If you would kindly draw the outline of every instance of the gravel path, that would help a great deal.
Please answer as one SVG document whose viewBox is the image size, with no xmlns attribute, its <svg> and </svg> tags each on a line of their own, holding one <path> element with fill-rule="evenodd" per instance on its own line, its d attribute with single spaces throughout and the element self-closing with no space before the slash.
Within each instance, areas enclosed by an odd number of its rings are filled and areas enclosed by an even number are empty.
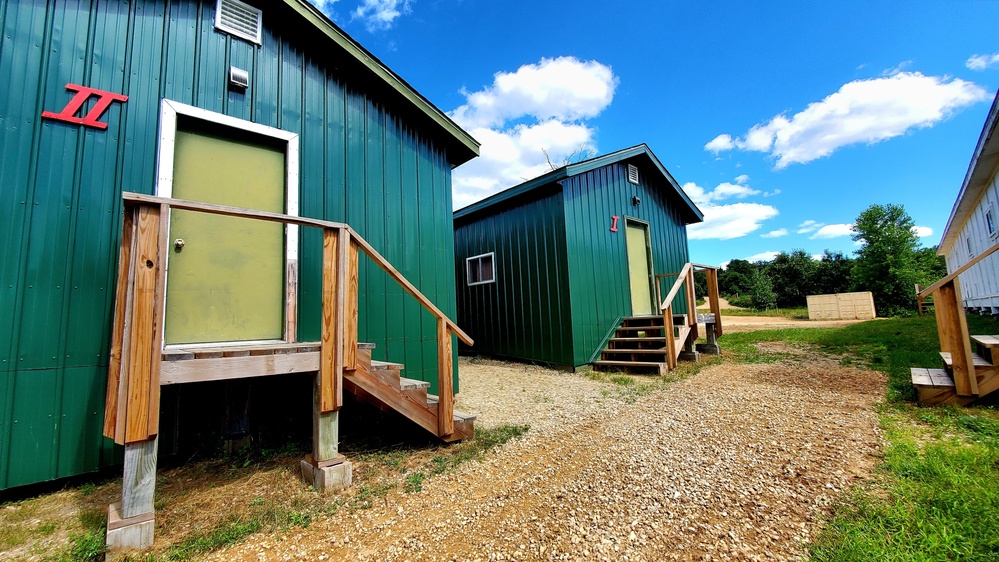
<svg viewBox="0 0 999 562">
<path fill-rule="evenodd" d="M 879 373 L 841 367 L 838 363 L 774 345 L 797 355 L 793 361 L 762 365 L 719 365 L 630 403 L 617 385 L 535 367 L 491 362 L 461 363 L 460 409 L 478 413 L 480 424 L 529 423 L 532 431 L 492 452 L 483 462 L 467 464 L 457 472 L 430 479 L 419 494 L 393 494 L 370 510 L 338 511 L 327 519 L 282 535 L 263 535 L 213 555 L 213 559 L 308 560 L 798 560 L 836 497 L 856 479 L 866 477 L 880 448 L 874 403 L 882 398 L 884 383 Z"/>
</svg>

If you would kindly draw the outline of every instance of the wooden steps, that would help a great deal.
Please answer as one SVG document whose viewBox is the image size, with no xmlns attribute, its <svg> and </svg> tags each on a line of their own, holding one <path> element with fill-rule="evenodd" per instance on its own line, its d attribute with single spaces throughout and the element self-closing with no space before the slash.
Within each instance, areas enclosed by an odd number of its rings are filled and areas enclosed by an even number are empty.
<svg viewBox="0 0 999 562">
<path fill-rule="evenodd" d="M 949 404 L 964 405 L 972 402 L 999 389 L 999 374 L 995 362 L 999 357 L 999 336 L 987 335 L 971 335 L 969 338 L 973 349 L 970 355 L 972 375 L 975 379 L 972 393 L 960 394 L 954 379 L 954 358 L 951 352 L 941 351 L 940 356 L 945 368 L 910 368 L 911 381 L 917 392 L 919 401 L 923 405 Z"/>
<path fill-rule="evenodd" d="M 686 324 L 686 315 L 674 315 L 674 328 L 672 333 L 667 336 L 663 316 L 644 316 L 624 318 L 614 331 L 613 336 L 608 341 L 598 360 L 591 363 L 596 371 L 625 371 L 633 373 L 663 375 L 669 370 L 669 346 L 668 338 L 672 338 L 675 343 L 676 354 L 678 358 L 693 330 Z"/>
<path fill-rule="evenodd" d="M 447 442 L 459 441 L 474 436 L 474 424 L 475 416 L 453 411 L 454 432 L 449 435 L 441 435 L 438 430 L 438 397 L 427 393 L 430 383 L 423 381 L 402 377 L 400 373 L 404 368 L 403 364 L 372 360 L 371 355 L 372 346 L 363 347 L 358 344 L 356 369 L 343 371 L 344 389 L 359 398 L 374 405 L 384 411 L 393 410 Z"/>
</svg>

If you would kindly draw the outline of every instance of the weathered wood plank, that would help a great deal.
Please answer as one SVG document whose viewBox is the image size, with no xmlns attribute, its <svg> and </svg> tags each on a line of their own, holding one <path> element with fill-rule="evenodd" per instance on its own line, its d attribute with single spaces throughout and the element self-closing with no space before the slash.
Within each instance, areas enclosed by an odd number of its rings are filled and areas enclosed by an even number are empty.
<svg viewBox="0 0 999 562">
<path fill-rule="evenodd" d="M 159 197 L 125 191 L 122 195 L 125 202 L 156 205 L 167 204 L 172 208 L 226 216 L 256 219 L 265 221 L 335 230 L 347 226 L 341 223 L 310 218 L 222 205 L 189 200 Z"/>
<path fill-rule="evenodd" d="M 183 361 L 161 361 L 160 384 L 164 385 L 266 376 L 304 372 L 318 371 L 320 364 L 320 351 L 302 353 L 235 357 L 225 357 L 206 359 L 195 359 Z"/>
<path fill-rule="evenodd" d="M 165 260 L 168 255 L 170 210 L 168 205 L 164 204 L 159 207 L 159 224 L 157 256 L 155 270 L 155 294 L 154 299 L 152 340 L 150 345 L 148 433 L 150 436 L 158 434 L 159 424 L 160 398 L 160 385 L 159 381 L 164 331 L 166 272 Z"/>
<path fill-rule="evenodd" d="M 451 334 L 449 324 L 445 318 L 438 318 L 438 394 L 439 398 L 438 415 L 438 436 L 450 436 L 454 431 L 453 408 L 453 378 L 452 345 Z"/>
<path fill-rule="evenodd" d="M 318 462 L 328 461 L 338 456 L 339 411 L 324 412 L 322 403 L 324 391 L 319 373 L 314 377 L 313 406 L 313 436 L 312 457 Z"/>
<path fill-rule="evenodd" d="M 103 434 L 123 445 L 124 433 L 124 416 L 125 400 L 118 400 L 125 397 L 122 387 L 127 385 L 127 378 L 123 376 L 123 361 L 127 348 L 126 319 L 130 311 L 132 264 L 134 237 L 134 210 L 125 208 L 116 282 L 110 353 Z"/>
<path fill-rule="evenodd" d="M 125 444 L 124 469 L 122 491 L 121 516 L 126 519 L 153 512 L 156 474 L 158 437 L 142 441 Z"/>
</svg>

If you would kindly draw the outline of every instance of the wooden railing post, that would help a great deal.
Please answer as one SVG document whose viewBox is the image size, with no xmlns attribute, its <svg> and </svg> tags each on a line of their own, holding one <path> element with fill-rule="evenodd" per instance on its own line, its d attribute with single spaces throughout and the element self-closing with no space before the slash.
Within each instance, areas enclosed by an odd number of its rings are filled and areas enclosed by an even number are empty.
<svg viewBox="0 0 999 562">
<path fill-rule="evenodd" d="M 663 311 L 664 321 L 664 333 L 666 341 L 667 352 L 667 364 L 670 369 L 676 368 L 677 362 L 676 343 L 674 333 L 674 326 L 672 308 L 671 302 Z"/>
<path fill-rule="evenodd" d="M 439 397 L 438 408 L 438 427 L 440 436 L 448 436 L 454 433 L 453 382 L 452 343 L 452 336 L 446 319 L 439 316 L 437 320 L 438 344 L 438 393 Z"/>
<path fill-rule="evenodd" d="M 345 320 L 345 330 L 343 338 L 343 355 L 344 359 L 343 370 L 355 370 L 358 339 L 358 280 L 359 256 L 357 243 L 345 228 L 343 230 L 349 239 L 349 244 L 343 244 L 347 255 L 342 259 L 346 266 L 346 273 L 344 280 L 346 284 Z"/>
<path fill-rule="evenodd" d="M 698 335 L 697 324 L 696 299 L 696 292 L 694 282 L 694 267 L 689 267 L 686 280 L 687 288 L 687 324 L 691 330 L 688 341 L 692 342 L 697 339 Z"/>
<path fill-rule="evenodd" d="M 941 351 L 950 352 L 952 360 L 952 370 L 956 391 L 959 396 L 978 396 L 978 387 L 975 375 L 971 344 L 958 281 L 956 277 L 937 288 L 934 298 L 934 305 Z"/>
<path fill-rule="evenodd" d="M 713 268 L 706 270 L 708 290 L 708 296 L 710 311 L 714 316 L 715 322 L 715 337 L 720 337 L 722 334 L 722 322 L 721 318 L 719 296 L 718 273 L 717 269 Z"/>
<path fill-rule="evenodd" d="M 349 244 L 349 233 L 342 229 L 324 229 L 324 243 L 321 339 L 319 381 L 318 389 L 320 393 L 319 408 L 321 413 L 327 413 L 339 410 L 342 404 L 342 379 L 345 324 L 345 300 L 346 254 L 345 245 Z"/>
</svg>

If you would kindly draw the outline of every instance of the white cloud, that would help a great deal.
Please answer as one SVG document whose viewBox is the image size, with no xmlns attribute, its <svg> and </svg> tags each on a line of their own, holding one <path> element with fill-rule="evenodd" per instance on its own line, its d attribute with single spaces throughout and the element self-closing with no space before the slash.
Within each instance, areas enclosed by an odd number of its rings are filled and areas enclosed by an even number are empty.
<svg viewBox="0 0 999 562">
<path fill-rule="evenodd" d="M 362 20 L 369 32 L 381 31 L 390 29 L 398 18 L 402 15 L 411 13 L 411 5 L 413 0 L 361 0 L 360 5 L 351 13 L 352 20 L 357 19 Z M 317 5 L 326 12 L 318 3 L 333 3 L 328 0 L 318 0 Z"/>
<path fill-rule="evenodd" d="M 745 261 L 751 262 L 767 262 L 771 261 L 780 254 L 780 252 L 774 251 L 766 251 L 744 258 Z"/>
<path fill-rule="evenodd" d="M 553 119 L 561 121 L 574 121 L 598 116 L 611 102 L 619 81 L 611 68 L 596 61 L 581 61 L 573 57 L 560 57 L 552 59 L 544 58 L 537 64 L 522 65 L 516 72 L 496 72 L 492 85 L 478 92 L 466 93 L 467 103 L 454 110 L 451 115 L 457 123 L 467 128 L 498 127 L 509 121 L 529 116 L 538 121 Z"/>
<path fill-rule="evenodd" d="M 824 259 L 825 255 L 823 254 L 812 254 L 810 258 L 814 261 L 821 261 Z"/>
<path fill-rule="evenodd" d="M 456 169 L 453 174 L 454 208 L 461 208 L 502 190 L 550 171 L 543 149 L 557 166 L 576 152 L 595 152 L 595 129 L 586 124 L 585 120 L 597 116 L 611 103 L 618 80 L 610 68 L 596 61 L 580 61 L 572 57 L 560 57 L 522 66 L 517 71 L 496 73 L 493 84 L 477 92 L 465 93 L 466 103 L 450 113 L 451 117 L 481 143 L 480 156 Z"/>
<path fill-rule="evenodd" d="M 768 192 L 764 192 L 763 195 L 765 197 L 769 197 L 773 196 L 778 195 L 781 193 L 781 189 L 775 189 L 773 190 Z"/>
<path fill-rule="evenodd" d="M 794 163 L 806 163 L 828 155 L 841 147 L 861 143 L 873 144 L 904 134 L 912 129 L 930 127 L 945 119 L 961 108 L 991 98 L 986 90 L 971 82 L 943 76 L 927 76 L 917 72 L 903 72 L 896 69 L 893 74 L 873 79 L 857 80 L 843 85 L 839 90 L 790 117 L 780 114 L 763 123 L 756 124 L 741 138 L 722 133 L 705 145 L 705 149 L 716 153 L 733 149 L 766 152 L 776 159 L 775 168 L 780 169 Z"/>
<path fill-rule="evenodd" d="M 916 226 L 912 228 L 914 233 L 918 238 L 923 238 L 928 237 L 933 235 L 933 229 L 929 227 L 923 226 Z"/>
<path fill-rule="evenodd" d="M 830 224 L 828 225 L 823 225 L 815 231 L 813 235 L 808 238 L 812 239 L 827 239 L 848 236 L 853 233 L 853 224 Z"/>
<path fill-rule="evenodd" d="M 738 176 L 733 180 L 738 184 L 744 184 L 748 183 L 749 179 L 750 179 L 748 175 L 744 174 Z"/>
<path fill-rule="evenodd" d="M 776 238 L 786 236 L 790 232 L 785 228 L 780 228 L 760 235 L 761 238 Z"/>
<path fill-rule="evenodd" d="M 813 232 L 824 226 L 824 223 L 820 223 L 816 221 L 812 220 L 807 220 L 798 225 L 798 229 L 795 231 L 799 234 L 804 234 L 808 233 Z"/>
<path fill-rule="evenodd" d="M 754 203 L 736 203 L 725 205 L 698 205 L 704 216 L 704 222 L 687 225 L 688 238 L 693 239 L 717 239 L 724 240 L 741 237 L 759 229 L 762 222 L 778 215 L 778 210 L 771 206 Z"/>
<path fill-rule="evenodd" d="M 688 182 L 681 187 L 704 214 L 704 222 L 688 225 L 687 230 L 689 239 L 729 239 L 745 236 L 761 227 L 761 223 L 780 214 L 774 207 L 757 203 L 744 203 L 719 204 L 715 202 L 733 198 L 740 199 L 761 193 L 747 185 L 723 182 L 710 191 L 692 182 Z M 748 180 L 748 176 L 740 176 L 738 179 Z"/>
<path fill-rule="evenodd" d="M 965 63 L 966 67 L 972 70 L 984 70 L 994 65 L 999 64 L 999 53 L 992 54 L 984 54 L 986 55 L 977 54 L 970 57 Z"/>
</svg>

